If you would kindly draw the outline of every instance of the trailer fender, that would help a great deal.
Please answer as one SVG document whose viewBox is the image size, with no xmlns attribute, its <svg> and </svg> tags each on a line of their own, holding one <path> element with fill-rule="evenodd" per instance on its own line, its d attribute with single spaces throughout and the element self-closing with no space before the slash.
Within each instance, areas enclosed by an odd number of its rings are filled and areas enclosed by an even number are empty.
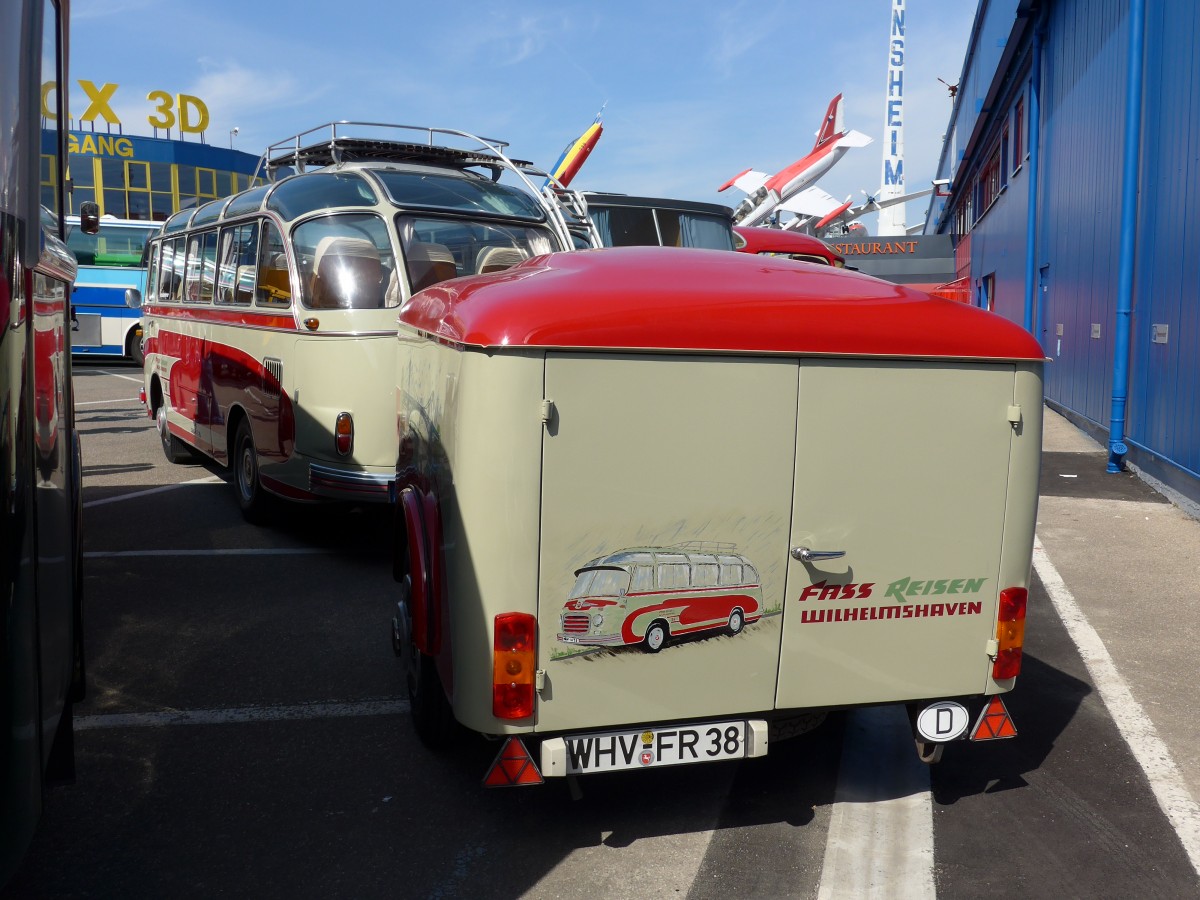
<svg viewBox="0 0 1200 900">
<path fill-rule="evenodd" d="M 397 523 L 399 527 L 394 550 L 394 576 L 401 581 L 407 576 L 411 583 L 409 602 L 414 643 L 419 651 L 435 658 L 441 650 L 441 615 L 433 588 L 435 579 L 432 575 L 430 513 L 436 516 L 436 503 L 431 496 L 410 487 L 403 490 L 397 499 Z"/>
</svg>

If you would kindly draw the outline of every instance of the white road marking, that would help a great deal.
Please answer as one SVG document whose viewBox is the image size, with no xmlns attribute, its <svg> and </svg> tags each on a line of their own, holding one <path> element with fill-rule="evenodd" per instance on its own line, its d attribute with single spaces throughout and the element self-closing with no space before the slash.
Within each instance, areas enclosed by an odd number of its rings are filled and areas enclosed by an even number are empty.
<svg viewBox="0 0 1200 900">
<path fill-rule="evenodd" d="M 841 761 L 818 891 L 818 900 L 855 900 L 874 897 L 883 900 L 932 900 L 936 895 L 933 873 L 933 841 L 932 808 L 928 767 L 919 761 L 904 706 L 887 706 L 854 710 L 848 714 Z"/>
<path fill-rule="evenodd" d="M 110 497 L 98 500 L 85 502 L 83 505 L 85 509 L 97 506 L 129 500 L 169 491 L 182 487 L 204 484 L 221 484 L 225 482 L 219 477 L 215 475 L 189 481 Z"/>
<path fill-rule="evenodd" d="M 120 403 L 140 403 L 140 398 L 128 398 L 126 399 L 119 399 L 94 401 L 76 402 L 75 407 L 79 407 L 99 405 L 108 405 Z"/>
<path fill-rule="evenodd" d="M 220 556 L 262 556 L 285 555 L 318 555 L 345 552 L 332 549 L 308 548 L 218 548 L 196 549 L 166 549 L 119 551 L 90 551 L 83 554 L 86 559 L 148 557 L 197 557 Z"/>
<path fill-rule="evenodd" d="M 1048 556 L 1040 540 L 1035 538 L 1033 561 L 1034 567 L 1056 610 L 1076 646 L 1103 701 L 1119 730 L 1148 779 L 1156 800 L 1178 835 L 1195 871 L 1200 875 L 1200 806 L 1192 796 L 1165 743 L 1119 673 L 1101 638 L 1088 621 Z"/>
<path fill-rule="evenodd" d="M 291 705 L 228 708 L 224 709 L 169 710 L 137 713 L 113 713 L 75 717 L 74 730 L 93 730 L 113 728 L 127 728 L 254 723 L 289 720 L 302 720 L 406 714 L 410 706 L 406 699 L 376 699 L 371 700 L 310 703 Z"/>
<path fill-rule="evenodd" d="M 124 375 L 106 370 L 97 370 L 102 374 L 131 381 L 140 384 L 144 384 L 144 378 L 137 378 L 130 376 Z"/>
</svg>

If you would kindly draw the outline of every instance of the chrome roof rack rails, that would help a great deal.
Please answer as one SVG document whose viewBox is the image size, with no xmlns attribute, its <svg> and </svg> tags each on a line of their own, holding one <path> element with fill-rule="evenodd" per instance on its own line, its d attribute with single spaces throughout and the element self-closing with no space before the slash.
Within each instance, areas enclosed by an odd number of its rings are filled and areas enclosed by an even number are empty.
<svg viewBox="0 0 1200 900">
<path fill-rule="evenodd" d="M 519 178 L 542 207 L 553 230 L 568 249 L 573 247 L 572 225 L 577 233 L 584 232 L 591 247 L 601 246 L 599 236 L 586 211 L 586 202 L 575 192 L 566 189 L 528 161 L 512 159 L 505 153 L 509 143 L 454 129 L 344 120 L 320 125 L 271 144 L 260 158 L 255 174 L 263 173 L 273 183 L 286 169 L 302 173 L 309 167 L 322 167 L 350 162 L 397 162 L 490 170 L 492 180 L 497 182 L 505 170 Z M 352 136 L 349 131 L 361 135 L 364 130 L 383 131 L 387 136 Z M 532 183 L 534 178 L 546 178 L 546 187 L 540 190 Z"/>
</svg>

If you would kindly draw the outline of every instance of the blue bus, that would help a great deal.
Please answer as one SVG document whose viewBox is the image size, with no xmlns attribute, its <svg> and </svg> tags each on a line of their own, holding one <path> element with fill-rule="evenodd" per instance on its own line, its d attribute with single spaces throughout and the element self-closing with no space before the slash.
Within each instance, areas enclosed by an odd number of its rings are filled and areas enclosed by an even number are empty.
<svg viewBox="0 0 1200 900">
<path fill-rule="evenodd" d="M 143 362 L 140 310 L 126 305 L 126 289 L 137 289 L 144 297 L 146 276 L 142 261 L 143 250 L 150 236 L 158 232 L 161 223 L 103 217 L 98 234 L 87 234 L 80 228 L 78 217 L 66 217 L 67 247 L 74 253 L 78 265 L 77 276 L 72 296 L 72 353 L 76 356 L 101 356 L 127 358 L 141 366 Z"/>
</svg>

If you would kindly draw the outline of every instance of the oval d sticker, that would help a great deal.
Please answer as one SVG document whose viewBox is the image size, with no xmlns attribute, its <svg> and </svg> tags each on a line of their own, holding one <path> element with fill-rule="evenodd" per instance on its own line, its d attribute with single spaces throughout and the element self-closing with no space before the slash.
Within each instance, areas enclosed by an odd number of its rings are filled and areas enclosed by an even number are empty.
<svg viewBox="0 0 1200 900">
<path fill-rule="evenodd" d="M 928 742 L 944 742 L 957 739 L 966 732 L 969 719 L 967 709 L 956 701 L 942 701 L 926 707 L 917 717 L 917 731 Z"/>
</svg>

